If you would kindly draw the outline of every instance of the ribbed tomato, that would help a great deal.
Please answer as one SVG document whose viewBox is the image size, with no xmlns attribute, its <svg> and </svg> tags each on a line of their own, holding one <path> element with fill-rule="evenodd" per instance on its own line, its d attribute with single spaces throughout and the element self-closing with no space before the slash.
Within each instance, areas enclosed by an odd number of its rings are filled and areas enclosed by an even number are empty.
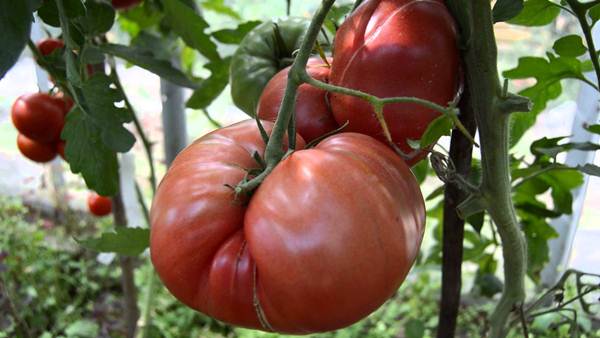
<svg viewBox="0 0 600 338">
<path fill-rule="evenodd" d="M 331 109 L 326 97 L 327 92 L 307 84 L 302 84 L 298 89 L 297 94 L 295 111 L 297 132 L 308 142 L 328 132 L 335 130 L 338 126 L 331 112 Z M 291 67 L 287 67 L 276 74 L 267 84 L 260 98 L 258 106 L 258 117 L 264 120 L 275 121 L 284 95 L 289 71 Z M 312 58 L 308 61 L 307 68 L 307 72 L 314 78 L 324 82 L 328 82 L 330 68 L 319 58 Z"/>
<path fill-rule="evenodd" d="M 42 143 L 31 139 L 21 134 L 18 134 L 17 139 L 17 145 L 22 155 L 35 162 L 42 163 L 48 162 L 55 158 L 57 154 L 54 144 Z"/>
<path fill-rule="evenodd" d="M 264 144 L 253 121 L 246 121 L 213 132 L 200 138 L 178 155 L 159 186 L 151 211 L 151 258 L 158 275 L 174 296 L 189 306 L 210 316 L 235 325 L 268 331 L 306 333 L 332 330 L 352 324 L 375 310 L 394 293 L 407 274 L 417 254 L 423 233 L 425 216 L 423 199 L 416 180 L 405 163 L 390 149 L 369 136 L 353 133 L 338 134 L 321 142 L 316 148 L 296 151 L 281 162 L 247 201 L 235 200 L 233 190 L 225 185 L 236 185 L 246 174 L 246 169 L 258 167 L 251 153 L 263 153 Z M 271 124 L 264 122 L 268 130 Z"/>
<path fill-rule="evenodd" d="M 88 208 L 91 213 L 96 216 L 106 216 L 112 212 L 112 200 L 108 197 L 102 196 L 93 192 L 89 194 L 87 202 L 88 204 Z"/>
<path fill-rule="evenodd" d="M 411 96 L 424 99 L 446 106 L 456 93 L 459 81 L 459 59 L 455 24 L 442 0 L 419 1 L 415 0 L 367 0 L 341 25 L 335 36 L 334 55 L 330 78 L 332 84 L 357 89 L 381 97 Z M 384 107 L 385 118 L 391 132 L 393 141 L 405 152 L 412 152 L 406 139 L 420 139 L 430 122 L 439 116 L 438 112 L 416 104 L 398 103 Z M 374 115 L 373 109 L 366 101 L 346 95 L 330 94 L 330 102 L 335 119 L 340 123 L 350 121 L 347 130 L 368 134 L 385 142 L 381 127 Z M 426 152 L 422 152 L 408 163 L 412 165 L 425 156 Z"/>
<path fill-rule="evenodd" d="M 13 123 L 17 130 L 22 134 L 33 140 L 44 143 L 50 143 L 58 140 L 64 124 L 64 119 L 65 103 L 59 98 L 53 97 L 45 93 L 35 93 L 20 96 L 14 103 L 12 107 L 11 116 Z"/>
<path fill-rule="evenodd" d="M 143 1 L 141 0 L 111 0 L 112 2 L 112 6 L 117 10 L 126 10 L 131 8 L 137 5 Z"/>
<path fill-rule="evenodd" d="M 53 51 L 57 49 L 64 48 L 65 45 L 63 41 L 59 39 L 49 38 L 47 39 L 41 40 L 41 41 L 37 43 L 37 47 L 41 54 L 45 56 L 50 55 Z"/>
</svg>

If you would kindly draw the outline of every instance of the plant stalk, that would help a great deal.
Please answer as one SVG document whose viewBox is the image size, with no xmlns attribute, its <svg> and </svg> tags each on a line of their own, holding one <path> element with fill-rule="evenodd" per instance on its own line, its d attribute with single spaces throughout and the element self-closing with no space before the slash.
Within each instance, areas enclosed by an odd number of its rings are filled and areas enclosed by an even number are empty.
<svg viewBox="0 0 600 338">
<path fill-rule="evenodd" d="M 489 336 L 493 338 L 505 337 L 507 333 L 507 322 L 510 314 L 521 305 L 525 297 L 525 281 L 527 256 L 525 239 L 519 225 L 512 200 L 509 161 L 509 129 L 510 111 L 502 108 L 504 103 L 509 97 L 504 95 L 498 75 L 497 64 L 497 50 L 493 28 L 491 5 L 488 0 L 475 0 L 468 2 L 467 8 L 456 6 L 459 0 L 453 0 L 454 4 L 449 6 L 455 10 L 454 17 L 459 17 L 456 9 L 468 11 L 468 23 L 471 27 L 463 27 L 462 31 L 478 32 L 472 35 L 467 49 L 463 51 L 467 85 L 471 88 L 477 88 L 470 100 L 470 105 L 474 112 L 480 134 L 482 165 L 482 182 L 480 188 L 486 209 L 494 222 L 502 242 L 505 286 L 500 300 L 490 318 L 491 331 Z"/>
</svg>

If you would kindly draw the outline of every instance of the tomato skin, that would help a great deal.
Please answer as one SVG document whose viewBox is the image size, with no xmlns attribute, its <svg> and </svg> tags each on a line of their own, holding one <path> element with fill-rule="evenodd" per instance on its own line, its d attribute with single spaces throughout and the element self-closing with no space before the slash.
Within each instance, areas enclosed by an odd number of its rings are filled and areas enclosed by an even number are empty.
<svg viewBox="0 0 600 338">
<path fill-rule="evenodd" d="M 339 127 L 333 116 L 326 97 L 327 92 L 307 84 L 303 84 L 298 87 L 295 111 L 297 132 L 308 142 Z M 277 73 L 267 84 L 260 98 L 257 112 L 260 119 L 275 122 L 284 95 L 290 66 Z M 307 71 L 309 75 L 316 79 L 324 82 L 328 82 L 330 68 L 319 58 L 312 58 L 308 60 Z"/>
<path fill-rule="evenodd" d="M 11 112 L 11 117 L 14 125 L 18 131 L 29 138 L 42 143 L 49 143 L 58 140 L 64 124 L 64 102 L 60 99 L 44 93 L 35 93 L 20 96 L 13 104 Z"/>
<path fill-rule="evenodd" d="M 47 39 L 41 40 L 41 41 L 37 43 L 37 47 L 41 54 L 44 56 L 50 55 L 53 51 L 57 49 L 64 48 L 65 44 L 64 44 L 63 40 L 53 38 L 49 38 Z"/>
<path fill-rule="evenodd" d="M 18 134 L 17 139 L 17 145 L 22 155 L 35 162 L 41 163 L 45 163 L 51 161 L 56 157 L 57 153 L 55 148 L 53 144 L 43 143 L 33 140 L 21 134 Z"/>
<path fill-rule="evenodd" d="M 422 98 L 445 106 L 452 100 L 458 88 L 459 74 L 459 58 L 454 21 L 442 1 L 388 0 L 367 0 L 342 24 L 335 37 L 334 56 L 330 79 L 332 84 L 360 90 L 381 97 L 405 96 Z M 397 103 L 384 106 L 384 114 L 394 142 L 406 153 L 413 152 L 406 139 L 420 139 L 430 122 L 441 114 L 416 104 Z M 372 107 L 366 101 L 353 97 L 330 93 L 330 100 L 333 113 L 338 123 L 350 121 L 346 131 L 354 131 L 370 135 L 385 142 L 381 127 L 375 117 Z M 424 151 L 408 163 L 412 165 L 427 155 Z"/>
<path fill-rule="evenodd" d="M 351 324 L 372 312 L 391 296 L 405 277 L 417 254 L 422 237 L 425 217 L 423 199 L 416 180 L 402 159 L 384 145 L 369 136 L 352 133 L 338 134 L 327 139 L 313 149 L 297 151 L 282 161 L 255 192 L 246 205 L 233 201 L 233 191 L 223 184 L 236 185 L 245 175 L 244 169 L 257 166 L 250 154 L 255 150 L 262 154 L 264 146 L 253 121 L 246 121 L 214 132 L 202 137 L 179 154 L 159 186 L 151 211 L 151 258 L 157 272 L 167 288 L 183 303 L 210 316 L 232 324 L 261 330 L 303 334 L 331 330 Z M 261 324 L 254 303 L 256 297 L 268 325 Z M 269 130 L 272 124 L 263 122 Z"/>
<path fill-rule="evenodd" d="M 87 202 L 89 211 L 94 215 L 99 217 L 109 215 L 112 211 L 112 201 L 109 197 L 101 196 L 94 192 L 89 194 Z"/>
<path fill-rule="evenodd" d="M 138 5 L 138 4 L 142 2 L 142 0 L 111 0 L 113 8 L 117 10 L 126 10 Z"/>
<path fill-rule="evenodd" d="M 266 85 L 273 76 L 293 62 L 293 57 L 292 53 L 300 47 L 301 42 L 310 22 L 304 18 L 288 18 L 284 20 L 269 21 L 257 26 L 246 35 L 232 57 L 230 67 L 230 76 L 231 94 L 234 104 L 249 116 L 255 116 L 259 99 Z M 274 30 L 276 24 L 282 36 L 282 47 L 275 36 Z"/>
</svg>

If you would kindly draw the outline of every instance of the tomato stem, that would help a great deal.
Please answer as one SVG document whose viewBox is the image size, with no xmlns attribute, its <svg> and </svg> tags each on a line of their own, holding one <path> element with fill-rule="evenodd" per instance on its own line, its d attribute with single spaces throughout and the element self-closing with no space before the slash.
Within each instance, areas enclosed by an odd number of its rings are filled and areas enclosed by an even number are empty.
<svg viewBox="0 0 600 338">
<path fill-rule="evenodd" d="M 479 201 L 478 205 L 486 210 L 494 222 L 502 241 L 505 286 L 500 300 L 490 318 L 491 331 L 489 336 L 494 338 L 505 337 L 507 333 L 507 322 L 511 313 L 521 305 L 525 297 L 525 282 L 527 254 L 525 239 L 519 225 L 511 195 L 511 185 L 509 163 L 509 132 L 510 112 L 517 110 L 527 111 L 530 104 L 520 97 L 517 104 L 506 104 L 507 99 L 515 99 L 517 95 L 504 93 L 499 79 L 497 67 L 497 53 L 490 2 L 486 0 L 476 0 L 470 1 L 452 0 L 448 2 L 449 7 L 462 26 L 461 32 L 478 32 L 471 36 L 469 46 L 462 51 L 465 67 L 467 86 L 478 90 L 473 91 L 468 104 L 474 112 L 480 135 L 482 166 L 482 181 L 478 192 L 471 196 L 471 201 Z"/>
</svg>

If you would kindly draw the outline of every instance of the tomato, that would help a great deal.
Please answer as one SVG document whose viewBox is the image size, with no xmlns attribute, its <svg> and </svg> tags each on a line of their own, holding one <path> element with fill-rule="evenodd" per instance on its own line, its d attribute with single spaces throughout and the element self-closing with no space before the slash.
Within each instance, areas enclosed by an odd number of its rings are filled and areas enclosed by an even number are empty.
<svg viewBox="0 0 600 338">
<path fill-rule="evenodd" d="M 22 155 L 35 162 L 43 163 L 48 162 L 55 158 L 57 154 L 54 144 L 43 143 L 33 140 L 21 134 L 18 134 L 17 139 L 17 145 Z"/>
<path fill-rule="evenodd" d="M 142 2 L 142 0 L 111 0 L 113 8 L 117 10 L 126 10 L 138 5 L 138 4 Z"/>
<path fill-rule="evenodd" d="M 233 191 L 225 185 L 236 185 L 246 174 L 245 169 L 258 166 L 251 155 L 254 151 L 263 152 L 264 144 L 253 121 L 245 121 L 213 132 L 198 139 L 179 154 L 160 184 L 151 209 L 151 259 L 158 274 L 171 293 L 185 304 L 212 317 L 235 325 L 262 330 L 301 334 L 331 330 L 349 325 L 368 315 L 392 295 L 406 276 L 417 254 L 423 234 L 425 215 L 423 199 L 417 182 L 405 162 L 389 148 L 367 135 L 344 133 L 329 137 L 312 149 L 296 151 L 280 162 L 248 200 L 235 200 Z M 264 122 L 268 130 L 272 124 Z"/>
<path fill-rule="evenodd" d="M 445 106 L 452 100 L 457 90 L 459 78 L 459 56 L 457 48 L 457 35 L 453 19 L 441 0 L 422 1 L 410 0 L 367 0 L 341 25 L 335 37 L 334 56 L 330 78 L 332 84 L 357 89 L 381 97 L 405 96 L 422 98 Z M 412 151 L 406 139 L 420 139 L 430 122 L 441 114 L 416 104 L 398 103 L 384 106 L 384 114 L 394 142 L 407 154 Z M 335 119 L 340 123 L 350 121 L 346 131 L 354 131 L 370 135 L 385 142 L 381 127 L 370 104 L 356 97 L 330 93 L 330 102 Z M 426 152 L 422 152 L 408 163 L 412 165 L 426 156 Z"/>
<path fill-rule="evenodd" d="M 20 96 L 14 103 L 12 107 L 11 116 L 13 123 L 18 131 L 29 138 L 42 143 L 49 143 L 58 140 L 64 124 L 64 117 L 65 103 L 59 98 L 53 97 L 44 93 L 35 93 Z"/>
<path fill-rule="evenodd" d="M 65 45 L 63 41 L 59 39 L 49 38 L 48 39 L 40 40 L 42 41 L 38 42 L 37 47 L 40 52 L 43 56 L 46 56 L 52 54 L 52 52 L 58 49 L 64 48 Z"/>
<path fill-rule="evenodd" d="M 259 98 L 268 81 L 279 71 L 292 64 L 293 60 L 293 54 L 299 47 L 310 22 L 303 18 L 289 18 L 284 20 L 270 21 L 257 26 L 248 33 L 241 42 L 238 48 L 232 57 L 230 67 L 230 79 L 232 99 L 236 106 L 250 116 L 255 116 Z M 281 40 L 275 36 L 275 26 L 280 33 Z"/>
<path fill-rule="evenodd" d="M 63 141 L 61 140 L 56 143 L 56 150 L 59 155 L 60 155 L 63 160 L 66 160 L 65 153 L 65 149 L 66 143 Z"/>
<path fill-rule="evenodd" d="M 88 204 L 88 208 L 91 213 L 96 216 L 106 216 L 112 212 L 112 200 L 108 197 L 102 196 L 93 192 L 89 194 L 87 202 Z"/>
<path fill-rule="evenodd" d="M 327 92 L 307 84 L 303 84 L 298 88 L 295 111 L 297 132 L 308 142 L 328 132 L 335 130 L 338 126 L 331 112 L 328 102 L 326 98 Z M 287 77 L 291 67 L 287 67 L 275 75 L 267 84 L 260 98 L 258 106 L 258 117 L 262 119 L 274 122 L 277 116 L 284 95 L 287 82 Z M 310 58 L 307 67 L 307 72 L 316 79 L 324 82 L 328 82 L 330 68 L 319 58 Z"/>
</svg>

